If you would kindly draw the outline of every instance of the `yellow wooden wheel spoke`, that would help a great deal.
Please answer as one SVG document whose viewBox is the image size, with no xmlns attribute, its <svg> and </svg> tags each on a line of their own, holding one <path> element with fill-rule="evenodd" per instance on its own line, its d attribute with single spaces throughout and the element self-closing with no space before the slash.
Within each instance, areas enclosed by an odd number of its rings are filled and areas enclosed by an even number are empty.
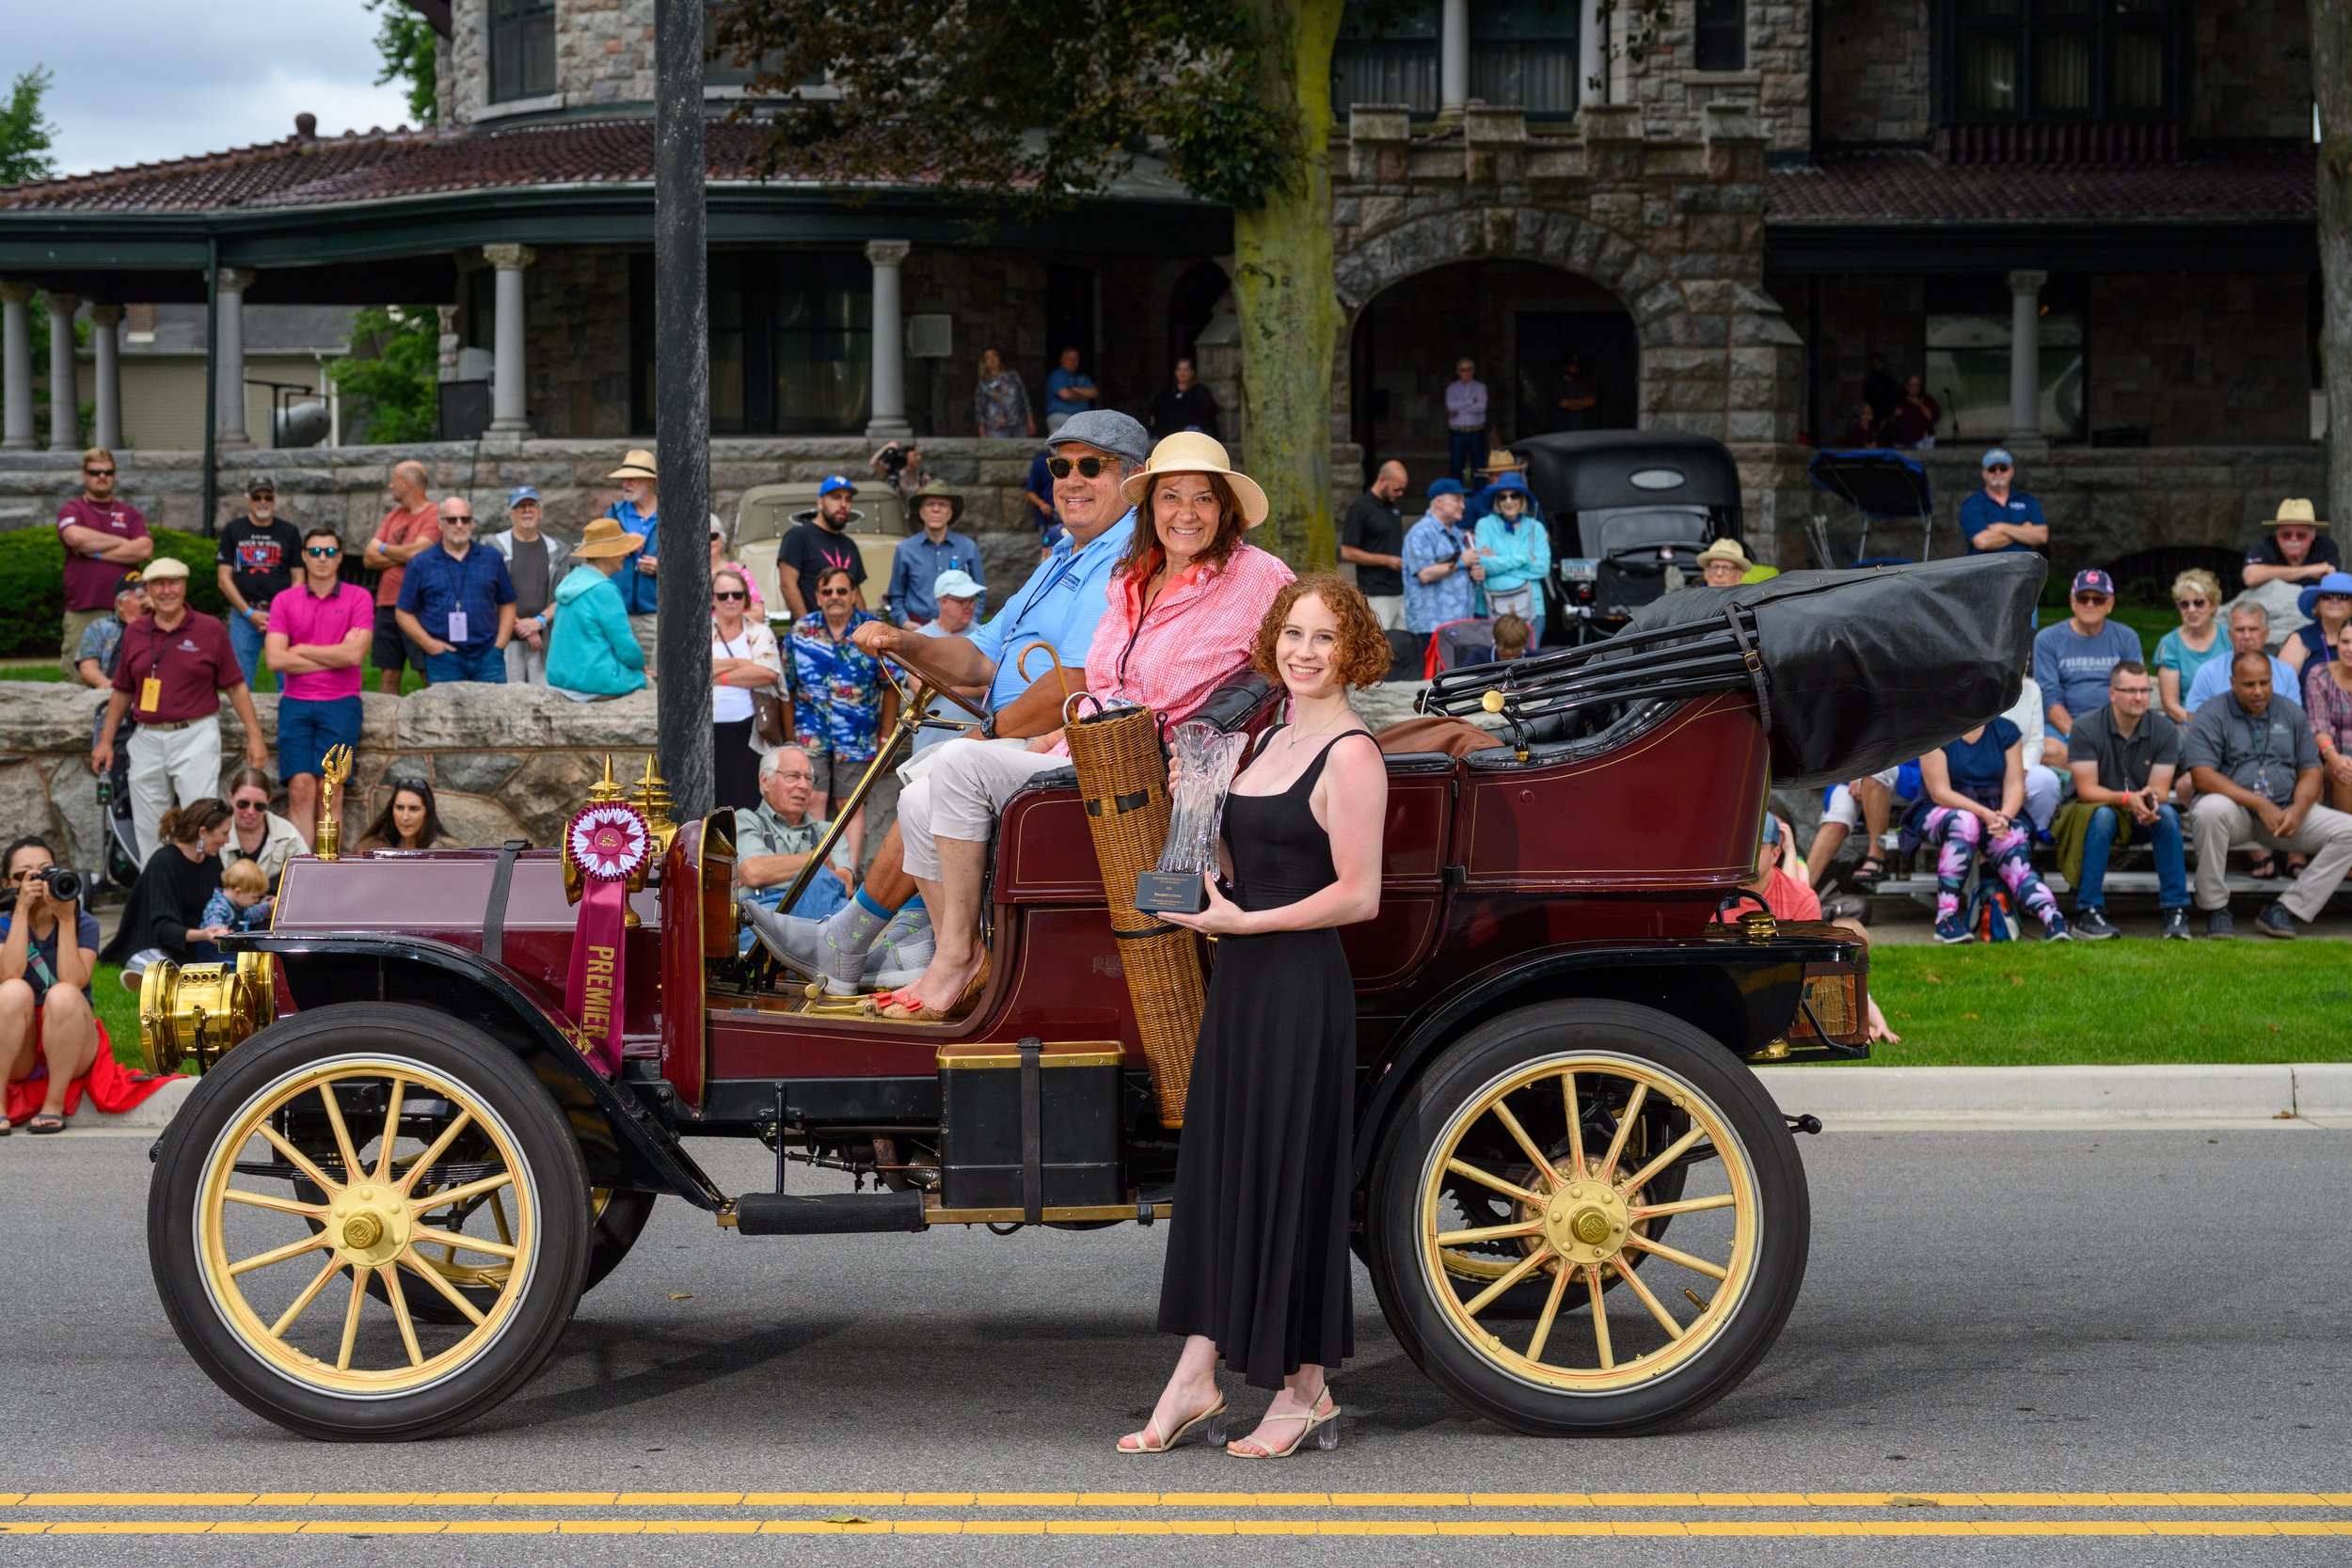
<svg viewBox="0 0 2352 1568">
<path fill-rule="evenodd" d="M 1736 1207 L 1736 1195 L 1725 1193 L 1708 1196 L 1651 1205 L 1635 1205 L 1629 1208 L 1629 1215 L 1635 1220 L 1655 1217 L 1683 1214 Z"/>
<path fill-rule="evenodd" d="M 471 1111 L 461 1110 L 425 1150 L 411 1163 L 398 1183 L 404 1195 L 412 1189 L 415 1182 L 447 1149 L 472 1121 Z"/>
<path fill-rule="evenodd" d="M 330 1257 L 320 1272 L 270 1327 L 272 1337 L 282 1337 L 287 1330 L 315 1300 L 343 1265 L 340 1257 Z"/>
<path fill-rule="evenodd" d="M 333 1084 L 331 1080 L 318 1085 L 318 1093 L 326 1107 L 327 1117 L 342 1164 L 346 1183 L 359 1180 L 363 1169 L 337 1099 Z"/>
<path fill-rule="evenodd" d="M 310 1218 L 321 1217 L 326 1212 L 324 1207 L 301 1202 L 292 1198 L 231 1188 L 223 1191 L 223 1200 Z"/>
<path fill-rule="evenodd" d="M 469 1199 L 511 1184 L 513 1179 L 511 1173 L 501 1172 L 492 1176 L 437 1192 L 416 1201 L 413 1207 L 416 1212 L 421 1213 Z M 512 1240 L 506 1231 L 502 1209 L 497 1212 L 500 1233 L 503 1239 Z"/>
<path fill-rule="evenodd" d="M 1693 1126 L 1643 1166 L 1635 1175 L 1616 1183 L 1617 1189 L 1621 1194 L 1630 1194 L 1639 1190 L 1651 1179 L 1708 1135 L 1704 1127 Z"/>
<path fill-rule="evenodd" d="M 469 1319 L 474 1325 L 479 1326 L 486 1321 L 485 1315 L 429 1263 L 412 1255 L 405 1254 L 397 1261 L 421 1276 Z"/>
<path fill-rule="evenodd" d="M 1728 1278 L 1728 1272 L 1725 1268 L 1636 1233 L 1630 1233 L 1626 1237 L 1627 1244 L 1668 1261 L 1720 1280 Z"/>
<path fill-rule="evenodd" d="M 236 1276 L 286 1260 L 333 1243 L 328 1233 L 319 1231 L 301 1239 L 247 1258 L 230 1265 L 227 1271 L 230 1275 Z"/>
<path fill-rule="evenodd" d="M 1604 1371 L 1613 1370 L 1615 1365 L 1604 1302 L 1604 1286 L 1599 1266 L 1594 1265 L 1584 1271 L 1587 1284 L 1599 1367 Z"/>
<path fill-rule="evenodd" d="M 347 1307 L 336 1365 L 338 1370 L 349 1371 L 366 1294 L 367 1271 L 355 1266 L 353 1270 L 353 1286 Z"/>
<path fill-rule="evenodd" d="M 1672 1339 L 1678 1342 L 1689 1331 L 1676 1320 L 1632 1269 L 1620 1259 L 1612 1261 L 1612 1266 L 1650 1312 Z"/>
<path fill-rule="evenodd" d="M 308 1179 L 330 1195 L 339 1190 L 342 1184 L 331 1180 L 311 1161 L 265 1121 L 262 1121 L 255 1129 L 292 1164 Z"/>
<path fill-rule="evenodd" d="M 377 1266 L 375 1272 L 381 1280 L 386 1295 L 391 1306 L 410 1365 L 421 1366 L 424 1359 L 396 1266 L 389 1263 Z"/>
<path fill-rule="evenodd" d="M 405 1080 L 394 1075 L 389 1084 L 386 1119 L 380 1144 L 375 1180 L 381 1183 L 390 1179 L 398 1135 L 399 1119 L 403 1104 Z"/>
<path fill-rule="evenodd" d="M 1543 1196 L 1530 1191 L 1471 1165 L 1458 1159 L 1450 1159 L 1444 1167 L 1450 1173 L 1476 1182 L 1501 1194 L 1539 1208 L 1547 1201 Z"/>
<path fill-rule="evenodd" d="M 1526 1354 L 1529 1360 L 1540 1362 L 1564 1297 L 1572 1271 L 1565 1266 L 1557 1270 L 1549 1294 L 1534 1330 Z"/>
<path fill-rule="evenodd" d="M 1571 1069 L 1562 1074 L 1562 1083 L 1570 1171 L 1573 1178 L 1581 1179 L 1586 1173 L 1580 1102 L 1575 1071 Z"/>
<path fill-rule="evenodd" d="M 1613 1138 L 1596 1173 L 1599 1180 L 1606 1182 L 1612 1180 L 1629 1135 L 1638 1120 L 1639 1113 L 1647 1096 L 1648 1085 L 1637 1082 L 1629 1095 L 1625 1109 L 1618 1119 Z"/>
<path fill-rule="evenodd" d="M 1546 1155 L 1526 1132 L 1502 1098 L 1498 1097 L 1490 1107 L 1492 1113 L 1502 1124 L 1548 1184 L 1556 1187 L 1561 1184 L 1561 1179 Z"/>
<path fill-rule="evenodd" d="M 519 1256 L 519 1249 L 509 1243 L 419 1226 L 415 1233 L 417 1244 L 437 1244 L 456 1249 L 485 1253 L 513 1260 Z"/>
<path fill-rule="evenodd" d="M 1497 1298 L 1554 1255 L 1551 1248 L 1548 1245 L 1533 1253 L 1509 1272 L 1494 1281 L 1470 1301 L 1463 1304 L 1463 1311 L 1473 1319 Z"/>
<path fill-rule="evenodd" d="M 511 1244 L 514 1239 L 507 1218 L 501 1197 L 494 1191 L 489 1201 L 494 1226 L 501 1240 Z"/>
<path fill-rule="evenodd" d="M 1487 1242 L 1540 1234 L 1544 1228 L 1543 1221 L 1539 1218 L 1523 1222 L 1441 1233 L 1435 1238 L 1439 1246 L 1464 1246 Z"/>
</svg>

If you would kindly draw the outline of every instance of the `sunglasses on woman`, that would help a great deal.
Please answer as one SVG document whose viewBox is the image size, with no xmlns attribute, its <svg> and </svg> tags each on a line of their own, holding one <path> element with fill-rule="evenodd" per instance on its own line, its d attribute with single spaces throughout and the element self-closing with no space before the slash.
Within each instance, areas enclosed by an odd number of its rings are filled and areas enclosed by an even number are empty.
<svg viewBox="0 0 2352 1568">
<path fill-rule="evenodd" d="M 231 801 L 233 808 L 240 812 L 262 812 L 266 809 L 267 801 L 261 800 L 241 800 Z"/>
<path fill-rule="evenodd" d="M 1053 478 L 1061 479 L 1069 477 L 1073 468 L 1086 479 L 1098 478 L 1106 465 L 1106 460 L 1092 455 L 1073 460 L 1057 456 L 1047 459 L 1047 468 Z"/>
<path fill-rule="evenodd" d="M 2210 601 L 2201 597 L 2176 599 L 2176 607 L 2183 610 L 2207 608 Z"/>
<path fill-rule="evenodd" d="M 747 599 L 748 595 L 742 592 L 735 591 L 717 591 L 713 595 L 715 600 L 720 602 L 741 601 Z"/>
</svg>

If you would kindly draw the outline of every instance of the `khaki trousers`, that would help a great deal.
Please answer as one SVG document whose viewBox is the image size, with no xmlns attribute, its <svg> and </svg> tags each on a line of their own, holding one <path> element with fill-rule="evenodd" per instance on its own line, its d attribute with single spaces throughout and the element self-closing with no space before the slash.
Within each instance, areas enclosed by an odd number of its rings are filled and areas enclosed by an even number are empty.
<svg viewBox="0 0 2352 1568">
<path fill-rule="evenodd" d="M 2194 903 L 2200 910 L 2214 911 L 2227 908 L 2226 856 L 2229 849 L 2262 845 L 2312 857 L 2306 868 L 2279 899 L 2296 917 L 2307 924 L 2317 917 L 2352 865 L 2352 816 L 2314 803 L 2293 838 L 2281 838 L 2265 831 L 2251 810 L 2219 794 L 2200 794 L 2189 810 L 2190 835 L 2195 850 Z"/>
<path fill-rule="evenodd" d="M 76 656 L 82 638 L 89 626 L 113 613 L 111 608 L 91 610 L 67 610 L 63 615 L 59 666 L 70 680 L 78 680 Z"/>
<path fill-rule="evenodd" d="M 220 795 L 222 747 L 220 727 L 215 714 L 192 722 L 183 729 L 163 731 L 142 725 L 127 741 L 128 778 L 135 829 L 142 867 L 159 846 L 161 818 L 171 806 Z"/>
<path fill-rule="evenodd" d="M 897 805 L 906 873 L 919 879 L 936 881 L 942 876 L 936 840 L 942 837 L 986 844 L 1006 803 L 1020 787 L 1038 774 L 1071 766 L 1069 757 L 1030 752 L 1019 745 L 960 738 L 930 750 L 937 758 L 923 775 L 905 788 Z"/>
</svg>

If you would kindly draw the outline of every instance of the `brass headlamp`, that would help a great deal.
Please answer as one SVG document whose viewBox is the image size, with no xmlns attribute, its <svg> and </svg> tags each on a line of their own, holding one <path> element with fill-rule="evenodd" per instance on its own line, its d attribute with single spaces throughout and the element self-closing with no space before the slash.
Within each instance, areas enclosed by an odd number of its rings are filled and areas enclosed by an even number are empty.
<svg viewBox="0 0 2352 1568">
<path fill-rule="evenodd" d="M 141 1048 L 147 1070 L 161 1074 L 174 1074 L 191 1059 L 200 1071 L 209 1069 L 223 1053 L 275 1019 L 274 961 L 269 954 L 246 951 L 232 961 L 185 965 L 160 959 L 150 964 L 141 976 L 139 1010 Z"/>
</svg>

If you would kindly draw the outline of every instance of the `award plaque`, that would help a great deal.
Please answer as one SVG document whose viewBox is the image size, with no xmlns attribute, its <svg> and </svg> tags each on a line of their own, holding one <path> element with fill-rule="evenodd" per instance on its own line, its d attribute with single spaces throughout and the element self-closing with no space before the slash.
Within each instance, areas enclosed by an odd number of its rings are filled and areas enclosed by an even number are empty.
<svg viewBox="0 0 2352 1568">
<path fill-rule="evenodd" d="M 1171 813 L 1166 843 L 1156 869 L 1139 874 L 1135 903 L 1139 911 L 1199 913 L 1207 906 L 1202 877 L 1217 865 L 1216 850 L 1223 801 L 1248 739 L 1244 735 L 1223 733 L 1205 723 L 1189 722 L 1176 726 L 1168 736 L 1168 786 Z"/>
</svg>

